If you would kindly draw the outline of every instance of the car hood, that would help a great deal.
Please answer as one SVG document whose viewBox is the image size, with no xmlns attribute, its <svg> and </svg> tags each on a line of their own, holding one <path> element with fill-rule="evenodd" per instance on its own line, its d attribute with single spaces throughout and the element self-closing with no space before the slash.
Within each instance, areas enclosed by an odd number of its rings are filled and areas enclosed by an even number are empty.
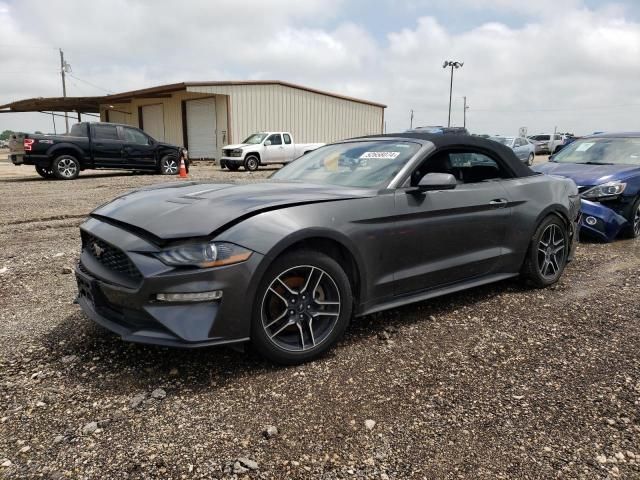
<svg viewBox="0 0 640 480">
<path fill-rule="evenodd" d="M 578 186 L 594 186 L 616 180 L 623 180 L 632 175 L 640 173 L 640 168 L 636 166 L 626 165 L 596 165 L 569 163 L 560 163 L 549 162 L 532 167 L 536 171 L 547 174 L 560 176 L 572 179 Z"/>
<path fill-rule="evenodd" d="M 153 235 L 156 240 L 169 240 L 181 238 L 208 236 L 214 233 L 219 233 L 230 226 L 261 212 L 303 204 L 371 197 L 376 195 L 376 191 L 326 185 L 317 185 L 297 183 L 270 182 L 247 184 L 219 184 L 190 182 L 188 183 L 172 183 L 134 191 L 123 195 L 98 208 L 92 212 L 92 216 L 128 225 Z"/>
<path fill-rule="evenodd" d="M 250 146 L 256 146 L 261 144 L 230 144 L 232 145 L 227 145 L 223 147 L 224 150 L 231 149 L 239 149 Z"/>
<path fill-rule="evenodd" d="M 158 147 L 159 146 L 168 147 L 176 149 L 181 148 L 177 146 L 177 145 L 169 143 L 163 142 L 157 142 Z"/>
</svg>

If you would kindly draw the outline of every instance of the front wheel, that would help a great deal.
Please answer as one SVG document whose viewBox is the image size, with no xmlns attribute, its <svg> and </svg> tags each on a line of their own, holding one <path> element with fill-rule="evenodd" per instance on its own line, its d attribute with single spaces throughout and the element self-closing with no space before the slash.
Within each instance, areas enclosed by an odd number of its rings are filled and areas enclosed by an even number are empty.
<svg viewBox="0 0 640 480">
<path fill-rule="evenodd" d="M 71 180 L 79 177 L 80 167 L 78 160 L 74 156 L 64 154 L 57 157 L 52 164 L 52 172 L 55 177 L 62 180 Z"/>
<path fill-rule="evenodd" d="M 250 155 L 246 157 L 244 165 L 246 170 L 250 171 L 254 171 L 258 169 L 260 163 L 258 158 L 254 155 Z"/>
<path fill-rule="evenodd" d="M 634 203 L 627 218 L 629 225 L 624 232 L 625 237 L 634 239 L 640 237 L 640 197 Z"/>
<path fill-rule="evenodd" d="M 530 153 L 527 159 L 527 163 L 526 161 L 527 166 L 532 166 L 534 161 L 535 156 L 534 153 Z"/>
<path fill-rule="evenodd" d="M 42 177 L 46 179 L 49 179 L 54 178 L 54 174 L 52 169 L 39 166 L 35 166 L 35 169 L 38 174 Z"/>
<path fill-rule="evenodd" d="M 569 251 L 569 236 L 564 222 L 558 216 L 550 215 L 538 227 L 530 242 L 528 250 L 521 273 L 522 279 L 535 288 L 544 288 L 557 282 L 562 274 L 566 265 Z"/>
<path fill-rule="evenodd" d="M 343 334 L 351 318 L 353 299 L 349 279 L 338 263 L 332 258 L 319 252 L 299 250 L 285 255 L 276 260 L 267 271 L 261 281 L 256 294 L 256 300 L 252 317 L 252 342 L 258 352 L 273 362 L 290 365 L 302 363 L 316 358 L 332 347 Z"/>
<path fill-rule="evenodd" d="M 162 158 L 160 162 L 160 173 L 163 175 L 176 175 L 178 172 L 179 166 L 178 162 L 175 157 L 172 157 L 167 155 Z"/>
</svg>

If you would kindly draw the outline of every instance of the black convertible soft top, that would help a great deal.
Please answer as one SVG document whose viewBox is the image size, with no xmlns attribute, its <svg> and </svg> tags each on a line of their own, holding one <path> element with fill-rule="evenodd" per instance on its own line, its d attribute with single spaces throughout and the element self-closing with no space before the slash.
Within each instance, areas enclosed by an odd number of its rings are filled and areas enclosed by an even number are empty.
<svg viewBox="0 0 640 480">
<path fill-rule="evenodd" d="M 414 132 L 405 132 L 403 133 L 397 133 L 365 136 L 360 138 L 410 138 L 428 141 L 434 144 L 437 150 L 445 148 L 453 148 L 463 150 L 470 148 L 476 150 L 486 150 L 499 157 L 500 160 L 513 172 L 516 177 L 525 177 L 539 174 L 532 170 L 520 160 L 515 154 L 512 149 L 498 142 L 480 137 L 463 134 L 437 134 Z"/>
</svg>

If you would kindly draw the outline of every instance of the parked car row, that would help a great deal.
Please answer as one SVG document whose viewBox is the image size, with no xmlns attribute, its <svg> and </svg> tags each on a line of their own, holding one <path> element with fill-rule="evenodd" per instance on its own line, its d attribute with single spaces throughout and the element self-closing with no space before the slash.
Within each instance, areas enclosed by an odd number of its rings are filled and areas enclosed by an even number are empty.
<svg viewBox="0 0 640 480">
<path fill-rule="evenodd" d="M 525 137 L 491 137 L 491 139 L 507 146 L 512 149 L 518 158 L 529 166 L 533 164 L 536 152 L 534 144 Z"/>
</svg>

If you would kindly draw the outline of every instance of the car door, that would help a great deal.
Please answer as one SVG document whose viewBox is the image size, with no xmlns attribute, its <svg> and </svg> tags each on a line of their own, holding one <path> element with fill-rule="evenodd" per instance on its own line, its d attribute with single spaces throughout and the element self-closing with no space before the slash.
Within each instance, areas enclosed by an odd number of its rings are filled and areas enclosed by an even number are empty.
<svg viewBox="0 0 640 480">
<path fill-rule="evenodd" d="M 295 148 L 292 141 L 290 134 L 284 132 L 283 136 L 284 158 L 287 162 L 291 161 L 291 160 L 295 159 L 296 155 Z"/>
<path fill-rule="evenodd" d="M 264 163 L 285 163 L 285 150 L 283 145 L 282 138 L 281 134 L 277 133 L 278 134 L 272 134 L 265 139 L 265 143 L 263 159 L 266 160 Z"/>
<path fill-rule="evenodd" d="M 117 167 L 119 168 L 123 166 L 123 161 L 122 154 L 124 142 L 119 135 L 118 130 L 118 126 L 106 123 L 97 123 L 91 125 L 92 150 L 95 167 Z"/>
<path fill-rule="evenodd" d="M 414 184 L 426 173 L 452 173 L 460 182 L 454 189 L 416 193 L 410 187 L 398 189 L 395 196 L 397 218 L 395 286 L 395 295 L 406 295 L 471 279 L 494 273 L 501 262 L 507 222 L 510 214 L 506 193 L 500 178 L 510 176 L 495 160 L 482 153 L 470 152 L 441 151 L 431 156 L 412 174 L 410 182 Z"/>
<path fill-rule="evenodd" d="M 144 133 L 137 129 L 125 126 L 121 127 L 124 139 L 123 152 L 123 163 L 125 167 L 133 168 L 154 169 L 156 166 L 155 149 L 154 141 Z"/>
<path fill-rule="evenodd" d="M 526 141 L 524 139 L 520 138 L 516 138 L 514 142 L 515 147 L 514 150 L 516 154 L 516 155 L 520 160 L 524 161 L 527 159 L 528 155 L 528 149 L 526 145 Z"/>
</svg>

